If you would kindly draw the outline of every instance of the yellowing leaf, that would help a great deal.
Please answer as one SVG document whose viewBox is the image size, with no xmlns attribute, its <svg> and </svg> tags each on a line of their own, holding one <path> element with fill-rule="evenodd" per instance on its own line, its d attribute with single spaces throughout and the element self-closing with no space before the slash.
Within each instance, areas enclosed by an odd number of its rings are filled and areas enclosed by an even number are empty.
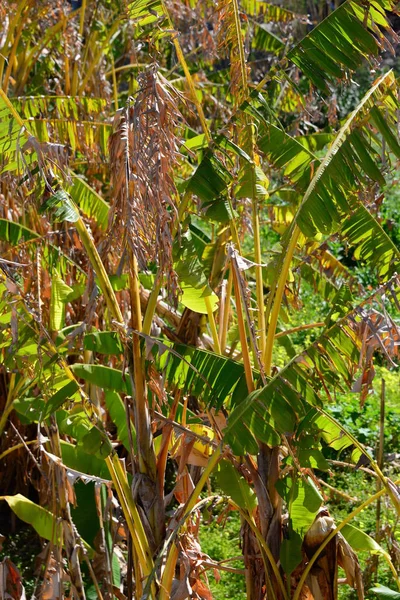
<svg viewBox="0 0 400 600">
<path fill-rule="evenodd" d="M 63 327 L 65 315 L 65 304 L 68 300 L 69 295 L 74 291 L 65 283 L 57 273 L 53 275 L 51 287 L 50 314 L 50 328 L 54 331 L 59 330 Z"/>
<path fill-rule="evenodd" d="M 218 298 L 216 294 L 212 292 L 208 285 L 201 288 L 197 288 L 183 283 L 181 286 L 183 293 L 181 303 L 186 307 L 198 313 L 207 314 L 207 309 L 205 301 L 205 297 L 209 297 L 212 309 L 212 311 L 215 311 L 218 303 Z"/>
<path fill-rule="evenodd" d="M 213 451 L 211 444 L 204 443 L 196 438 L 186 457 L 186 463 L 199 466 L 206 466 Z M 185 453 L 185 442 L 189 443 L 191 441 L 188 433 L 178 437 L 173 431 L 171 436 L 170 445 L 170 449 L 174 454 L 175 457 L 181 456 L 182 453 Z M 185 426 L 196 435 L 205 438 L 209 438 L 211 443 L 215 436 L 214 432 L 211 428 L 201 424 L 190 424 Z"/>
</svg>

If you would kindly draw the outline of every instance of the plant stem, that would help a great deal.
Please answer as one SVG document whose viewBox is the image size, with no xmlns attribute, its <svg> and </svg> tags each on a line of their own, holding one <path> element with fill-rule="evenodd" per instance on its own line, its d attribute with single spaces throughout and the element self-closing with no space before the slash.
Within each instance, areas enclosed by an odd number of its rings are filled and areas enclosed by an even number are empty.
<svg viewBox="0 0 400 600">
<path fill-rule="evenodd" d="M 79 32 L 79 36 L 82 38 L 84 30 L 85 14 L 86 12 L 87 0 L 82 0 L 81 5 L 80 19 Z"/>
<path fill-rule="evenodd" d="M 132 327 L 135 331 L 142 332 L 142 320 L 140 298 L 139 288 L 138 269 L 137 261 L 136 257 L 132 252 L 131 259 L 130 281 L 131 299 L 131 304 L 132 314 L 131 319 Z"/>
<path fill-rule="evenodd" d="M 178 32 L 173 32 L 172 39 L 174 45 L 178 60 L 180 63 L 184 72 L 189 88 L 191 94 L 192 100 L 196 107 L 202 128 L 208 143 L 211 143 L 211 137 L 201 103 L 198 98 L 191 74 L 187 64 L 181 47 L 178 38 Z M 165 0 L 161 0 L 163 9 L 171 30 L 174 30 L 174 26 L 167 7 Z"/>
<path fill-rule="evenodd" d="M 151 572 L 153 568 L 153 563 L 150 550 L 147 539 L 140 517 L 139 513 L 133 500 L 131 492 L 123 469 L 117 455 L 114 453 L 105 459 L 108 468 L 119 498 L 138 558 L 144 576 L 147 577 Z M 141 574 L 136 573 L 135 576 L 141 578 Z"/>
<path fill-rule="evenodd" d="M 215 450 L 211 457 L 200 478 L 196 486 L 187 502 L 182 510 L 182 513 L 185 517 L 189 515 L 197 502 L 198 497 L 199 497 L 202 490 L 212 472 L 222 457 L 223 446 L 221 442 Z"/>
<path fill-rule="evenodd" d="M 220 339 L 221 353 L 225 353 L 227 338 L 228 329 L 230 313 L 230 306 L 233 280 L 232 267 L 230 267 L 226 288 L 224 311 L 223 315 L 222 330 L 220 327 Z"/>
<path fill-rule="evenodd" d="M 221 442 L 215 450 L 201 476 L 195 488 L 180 513 L 182 516 L 178 521 L 173 531 L 165 541 L 161 550 L 156 560 L 155 565 L 148 581 L 144 592 L 145 594 L 150 582 L 155 575 L 156 568 L 158 568 L 163 557 L 171 543 L 177 536 L 181 528 L 194 510 L 210 499 L 204 498 L 197 502 L 197 499 L 212 472 L 222 457 L 223 446 Z"/>
<path fill-rule="evenodd" d="M 289 600 L 286 589 L 284 584 L 278 567 L 270 550 L 259 529 L 251 516 L 237 505 L 230 499 L 230 503 L 239 511 L 241 515 L 246 521 L 249 525 L 255 536 L 259 544 L 261 551 L 265 553 L 267 557 L 275 576 L 283 596 L 284 600 Z M 267 574 L 268 571 L 267 564 L 265 564 L 265 573 Z"/>
<path fill-rule="evenodd" d="M 256 282 L 257 312 L 257 332 L 260 342 L 261 357 L 265 357 L 266 345 L 266 326 L 264 300 L 263 282 L 261 249 L 260 228 L 257 198 L 253 196 L 253 216 L 252 214 L 253 222 L 254 248 L 254 260 L 256 264 L 255 268 Z M 254 171 L 252 168 L 254 178 Z"/>
<path fill-rule="evenodd" d="M 204 299 L 205 301 L 209 322 L 213 340 L 214 348 L 214 352 L 220 355 L 221 353 L 221 348 L 217 330 L 213 312 L 210 297 L 206 296 Z"/>
<path fill-rule="evenodd" d="M 233 284 L 236 302 L 236 308 L 239 332 L 239 337 L 241 342 L 243 361 L 248 392 L 250 393 L 255 390 L 252 372 L 249 349 L 247 339 L 242 307 L 241 294 L 238 278 L 233 263 L 231 267 L 233 275 Z"/>
<path fill-rule="evenodd" d="M 81 217 L 75 222 L 75 226 L 88 256 L 90 262 L 98 278 L 100 287 L 105 299 L 108 310 L 114 319 L 119 323 L 123 323 L 124 321 L 122 314 L 113 289 L 103 263 L 99 255 L 93 239 Z M 78 213 L 78 209 L 75 206 L 75 209 Z"/>
<path fill-rule="evenodd" d="M 24 66 L 23 75 L 22 73 L 18 80 L 18 86 L 14 93 L 18 94 L 23 93 L 32 68 L 40 56 L 44 48 L 48 47 L 52 38 L 56 36 L 61 31 L 65 25 L 65 19 L 68 20 L 74 17 L 80 10 L 80 8 L 75 11 L 66 14 L 64 19 L 62 19 L 47 30 L 41 40 L 40 44 L 36 44 L 31 51 L 27 54 Z"/>
<path fill-rule="evenodd" d="M 173 543 L 168 555 L 168 556 L 162 576 L 160 585 L 160 589 L 159 600 L 168 600 L 171 596 L 171 590 L 173 578 L 175 573 L 175 569 L 177 561 L 179 554 L 178 549 L 175 543 Z"/>
<path fill-rule="evenodd" d="M 7 397 L 3 411 L 0 420 L 0 435 L 2 435 L 4 429 L 7 422 L 8 417 L 11 412 L 13 408 L 14 396 L 13 392 L 14 392 L 15 383 L 16 377 L 15 373 L 12 372 L 8 389 Z"/>
<path fill-rule="evenodd" d="M 9 448 L 2 453 L 0 455 L 0 461 L 2 460 L 8 455 L 14 451 L 22 448 L 26 448 L 24 447 L 30 445 L 37 443 L 37 440 L 32 440 L 30 441 L 25 441 L 27 442 L 17 444 Z M 1 433 L 1 427 L 0 429 L 0 435 Z"/>
<path fill-rule="evenodd" d="M 72 89 L 71 94 L 75 96 L 77 91 L 78 77 L 78 68 L 79 62 L 83 70 L 85 62 L 82 58 L 82 53 L 80 53 L 80 56 L 75 58 L 72 77 Z M 87 0 L 82 0 L 82 3 L 80 9 L 79 37 L 79 41 L 82 48 L 83 42 L 83 37 Z"/>
<path fill-rule="evenodd" d="M 305 330 L 310 329 L 323 327 L 326 325 L 325 322 L 315 322 L 317 323 L 304 324 L 287 330 L 281 331 L 275 334 L 275 339 L 278 338 L 293 334 L 294 333 Z"/>
<path fill-rule="evenodd" d="M 139 467 L 140 473 L 145 474 L 154 486 L 155 492 L 155 499 L 149 512 L 148 516 L 154 535 L 155 542 L 157 546 L 161 543 L 163 537 L 165 524 L 164 504 L 162 498 L 158 492 L 156 458 L 154 450 L 151 423 L 148 404 L 144 364 L 144 359 L 141 352 L 140 337 L 136 332 L 141 332 L 141 312 L 139 288 L 138 267 L 136 258 L 132 252 L 131 256 L 130 273 L 132 325 L 133 330 L 132 339 L 132 354 L 129 370 L 134 386 L 134 410 Z"/>
<path fill-rule="evenodd" d="M 78 599 L 85 600 L 86 598 L 81 569 L 80 561 L 76 559 L 77 538 L 71 517 L 66 471 L 60 464 L 54 463 L 54 471 L 57 493 L 57 516 L 60 517 L 62 534 L 67 558 L 72 587 Z M 52 454 L 62 460 L 59 432 L 54 413 L 50 418 L 49 432 L 50 444 Z"/>
<path fill-rule="evenodd" d="M 380 469 L 384 468 L 383 467 L 384 439 L 385 411 L 385 380 L 383 377 L 381 381 L 380 414 L 380 421 L 379 440 L 377 456 L 377 463 Z M 376 508 L 376 539 L 379 544 L 381 536 L 380 526 L 381 518 L 381 500 L 382 499 L 378 498 Z M 381 480 L 377 478 L 377 491 L 381 490 Z"/>
<path fill-rule="evenodd" d="M 19 41 L 22 34 L 28 12 L 27 10 L 24 14 L 22 14 L 18 22 L 18 26 L 17 30 L 8 60 L 7 68 L 4 76 L 4 80 L 2 84 L 3 88 L 6 94 L 8 91 L 9 80 L 14 62 Z"/>
<path fill-rule="evenodd" d="M 107 34 L 106 38 L 102 42 L 100 47 L 95 54 L 88 67 L 84 77 L 77 91 L 81 95 L 85 90 L 86 86 L 93 74 L 96 67 L 97 67 L 100 60 L 104 54 L 104 50 L 108 44 L 111 38 L 117 30 L 120 25 L 120 20 L 116 19 L 112 24 Z"/>
<path fill-rule="evenodd" d="M 157 274 L 154 284 L 149 296 L 147 304 L 142 328 L 142 332 L 147 335 L 150 335 L 152 323 L 153 318 L 156 310 L 158 298 L 162 285 L 162 278 L 161 274 Z"/>
<path fill-rule="evenodd" d="M 10 57 L 5 56 L 4 52 L 6 52 L 11 41 L 14 30 L 18 28 L 21 21 L 24 22 L 21 18 L 22 13 L 29 2 L 29 0 L 20 0 L 17 4 L 17 11 L 8 27 L 6 39 L 2 48 L 2 52 L 0 52 L 0 84 L 3 89 L 5 88 L 3 81 L 3 75 L 4 65 L 7 60 L 11 63 Z"/>
<path fill-rule="evenodd" d="M 8 109 L 13 116 L 16 120 L 17 122 L 24 131 L 23 132 L 26 138 L 28 139 L 29 135 L 25 128 L 25 124 L 23 120 L 16 110 L 15 109 L 13 105 L 10 101 L 7 95 L 4 91 L 4 90 L 0 88 L 0 96 L 2 99 L 6 104 Z"/>
<path fill-rule="evenodd" d="M 297 225 L 294 225 L 289 244 L 285 253 L 282 267 L 280 271 L 275 293 L 273 296 L 273 287 L 271 290 L 272 297 L 271 295 L 272 308 L 270 314 L 267 313 L 268 318 L 268 330 L 265 348 L 264 361 L 265 372 L 268 377 L 271 373 L 272 357 L 275 336 L 277 324 L 285 287 L 290 266 L 296 247 L 297 242 L 300 235 L 300 230 Z"/>
<path fill-rule="evenodd" d="M 236 48 L 238 49 L 239 53 L 240 66 L 242 83 L 242 89 L 243 97 L 247 97 L 248 93 L 248 87 L 246 67 L 246 62 L 242 34 L 240 16 L 240 11 L 238 3 L 238 0 L 231 0 L 234 15 L 235 27 L 235 31 L 237 40 L 237 44 Z"/>
<path fill-rule="evenodd" d="M 118 111 L 119 106 L 118 97 L 118 91 L 117 80 L 116 75 L 114 58 L 112 56 L 112 75 L 113 89 L 114 103 L 114 107 L 115 111 Z"/>
</svg>

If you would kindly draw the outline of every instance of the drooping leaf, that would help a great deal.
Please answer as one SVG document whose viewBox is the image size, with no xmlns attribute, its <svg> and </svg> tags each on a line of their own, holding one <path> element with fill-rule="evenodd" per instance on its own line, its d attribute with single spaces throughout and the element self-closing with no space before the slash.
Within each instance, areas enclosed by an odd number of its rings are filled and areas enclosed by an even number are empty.
<svg viewBox="0 0 400 600">
<path fill-rule="evenodd" d="M 316 448 L 309 448 L 311 449 L 304 448 L 300 448 L 297 456 L 299 463 L 302 468 L 315 468 L 324 471 L 329 471 L 329 464 L 325 458 L 320 450 Z"/>
<path fill-rule="evenodd" d="M 162 15 L 164 14 L 163 6 L 161 0 L 135 0 L 129 4 L 130 18 L 135 21 L 137 20 L 141 26 L 143 26 L 156 20 Z"/>
<path fill-rule="evenodd" d="M 182 291 L 181 303 L 186 307 L 196 312 L 203 314 L 207 314 L 207 307 L 204 298 L 208 298 L 214 311 L 218 302 L 218 298 L 209 285 L 198 251 L 198 247 L 195 243 L 193 234 L 189 230 L 180 236 L 179 241 L 175 241 L 173 253 L 175 261 L 174 266 L 176 274 L 177 273 Z"/>
<path fill-rule="evenodd" d="M 246 165 L 242 172 L 241 178 L 239 182 L 240 186 L 236 193 L 236 198 L 256 198 L 264 200 L 269 197 L 268 196 L 269 179 L 259 166 Z"/>
<path fill-rule="evenodd" d="M 41 419 L 45 409 L 45 403 L 42 397 L 26 397 L 24 398 L 18 398 L 14 401 L 13 406 L 14 410 L 18 413 L 19 419 L 24 423 L 38 423 Z"/>
<path fill-rule="evenodd" d="M 266 426 L 271 427 L 276 437 L 280 434 L 290 434 L 296 429 L 299 436 L 301 424 L 307 421 L 307 426 L 315 424 L 325 442 L 338 451 L 353 445 L 355 441 L 335 419 L 321 408 L 320 394 L 321 390 L 321 376 L 323 372 L 323 385 L 326 390 L 330 386 L 337 388 L 342 384 L 351 389 L 354 381 L 354 371 L 358 369 L 363 339 L 356 334 L 353 318 L 357 308 L 352 308 L 349 312 L 321 334 L 314 343 L 292 360 L 267 382 L 263 388 L 252 393 L 245 398 L 242 397 L 230 414 L 225 432 L 227 443 L 235 442 L 235 452 L 243 455 L 246 446 L 240 447 L 241 436 L 247 446 L 252 445 L 248 433 L 255 438 L 267 443 L 268 433 Z M 246 435 L 240 436 L 245 425 Z"/>
<path fill-rule="evenodd" d="M 278 55 L 284 50 L 285 46 L 284 42 L 275 34 L 270 30 L 268 23 L 255 23 L 256 33 L 253 39 L 253 44 L 255 49 L 273 53 Z"/>
<path fill-rule="evenodd" d="M 0 219 L 0 239 L 9 243 L 13 246 L 17 246 L 21 242 L 37 239 L 41 238 L 36 232 L 18 223 L 13 222 L 9 220 L 4 219 Z"/>
<path fill-rule="evenodd" d="M 125 377 L 122 372 L 116 369 L 102 365 L 88 364 L 83 364 L 75 363 L 71 368 L 74 373 L 77 377 L 81 378 L 90 383 L 106 390 L 131 394 L 131 384 L 128 376 Z"/>
<path fill-rule="evenodd" d="M 218 298 L 214 292 L 207 285 L 203 288 L 196 288 L 182 282 L 181 287 L 183 293 L 181 299 L 181 303 L 186 307 L 195 312 L 202 314 L 207 314 L 207 307 L 205 303 L 205 298 L 208 298 L 211 304 L 211 309 L 213 312 L 216 310 L 218 302 Z"/>
<path fill-rule="evenodd" d="M 373 587 L 368 590 L 372 592 L 375 594 L 379 597 L 388 600 L 400 600 L 400 592 L 391 589 L 386 586 L 380 584 L 377 586 Z"/>
<path fill-rule="evenodd" d="M 84 451 L 83 447 L 80 445 L 75 445 L 60 439 L 61 452 L 63 464 L 64 464 L 69 468 L 84 474 L 97 477 L 106 480 L 110 480 L 109 472 L 104 460 L 92 453 L 90 454 Z"/>
<path fill-rule="evenodd" d="M 254 492 L 242 475 L 241 476 L 229 461 L 223 460 L 218 464 L 218 468 L 215 472 L 215 479 L 216 483 L 226 495 L 230 496 L 239 507 L 251 513 L 258 503 Z"/>
<path fill-rule="evenodd" d="M 51 397 L 46 403 L 42 418 L 45 419 L 52 413 L 56 411 L 66 400 L 72 398 L 79 388 L 79 386 L 75 380 L 70 380 L 54 394 Z"/>
<path fill-rule="evenodd" d="M 290 575 L 301 562 L 303 557 L 302 551 L 303 537 L 297 532 L 293 530 L 289 532 L 289 536 L 284 538 L 282 541 L 280 552 L 280 559 L 282 567 L 287 575 Z"/>
<path fill-rule="evenodd" d="M 29 161 L 28 157 L 22 158 L 22 149 L 29 135 L 26 130 L 19 121 L 10 101 L 2 90 L 0 92 L 0 163 L 2 171 L 6 169 L 20 172 L 21 174 L 24 170 L 24 160 Z M 38 158 L 34 155 L 34 159 Z"/>
<path fill-rule="evenodd" d="M 5 500 L 19 519 L 33 526 L 39 536 L 50 541 L 56 545 L 60 543 L 61 537 L 62 524 L 58 521 L 53 514 L 44 508 L 36 504 L 19 493 L 13 496 L 4 496 L 0 498 Z M 94 557 L 94 550 L 83 540 L 84 545 L 89 557 Z"/>
<path fill-rule="evenodd" d="M 65 312 L 65 305 L 68 301 L 69 297 L 73 292 L 72 288 L 67 285 L 61 278 L 58 273 L 54 273 L 52 278 L 51 289 L 50 314 L 50 326 L 53 331 L 58 331 L 64 326 Z"/>
<path fill-rule="evenodd" d="M 50 541 L 56 545 L 60 543 L 61 523 L 57 523 L 55 516 L 50 512 L 44 508 L 36 504 L 21 494 L 17 494 L 13 496 L 6 496 L 2 497 L 8 504 L 19 519 L 33 526 L 37 533 L 42 537 Z"/>
<path fill-rule="evenodd" d="M 219 410 L 222 406 L 232 396 L 244 397 L 246 393 L 246 386 L 243 365 L 229 358 L 216 355 L 208 351 L 179 344 L 175 344 L 172 348 L 174 352 L 168 353 L 168 346 L 154 346 L 155 350 L 163 353 L 159 361 L 159 367 L 163 372 L 168 388 L 172 389 L 176 386 L 182 389 L 182 393 L 200 397 L 209 406 Z"/>
<path fill-rule="evenodd" d="M 108 221 L 109 207 L 102 197 L 83 179 L 79 177 L 75 177 L 72 186 L 67 190 L 76 204 L 86 216 L 94 218 L 100 228 L 104 230 L 107 228 Z"/>
<path fill-rule="evenodd" d="M 127 450 L 130 451 L 130 440 L 128 430 L 126 409 L 120 396 L 116 391 L 106 390 L 104 397 L 106 406 L 112 421 L 116 425 L 119 439 Z M 131 426 L 131 432 L 132 442 L 134 446 L 134 450 L 136 451 L 136 433 L 132 424 Z"/>
<path fill-rule="evenodd" d="M 278 128 L 272 125 L 267 128 L 267 133 L 258 142 L 260 149 L 267 153 L 274 166 L 282 171 L 304 195 L 293 218 L 307 238 L 338 232 L 353 245 L 355 257 L 364 260 L 371 259 L 380 277 L 385 281 L 395 271 L 400 260 L 398 250 L 377 221 L 357 197 L 357 186 L 365 185 L 372 176 L 377 183 L 382 183 L 381 158 L 376 146 L 378 139 L 376 135 L 374 144 L 370 143 L 371 131 L 366 124 L 379 121 L 374 112 L 379 112 L 380 132 L 385 134 L 382 149 L 386 149 L 391 141 L 391 147 L 397 151 L 396 143 L 392 132 L 397 103 L 393 98 L 394 75 L 389 72 L 377 80 L 345 122 L 329 147 L 324 159 L 320 161 L 307 147 Z"/>
<path fill-rule="evenodd" d="M 97 426 L 93 426 L 83 437 L 81 441 L 83 450 L 88 454 L 92 454 L 100 458 L 105 459 L 110 454 L 112 450 L 112 446 L 110 441 L 106 433 Z"/>
<path fill-rule="evenodd" d="M 53 211 L 54 219 L 60 221 L 66 221 L 74 223 L 79 219 L 79 215 L 76 209 L 71 202 L 69 195 L 64 190 L 60 189 L 51 196 L 41 205 L 40 210 L 42 213 L 48 210 Z"/>
<path fill-rule="evenodd" d="M 190 179 L 187 188 L 189 190 L 199 197 L 211 218 L 218 221 L 223 222 L 230 219 L 229 208 L 224 202 L 221 196 L 227 189 L 232 179 L 231 175 L 218 158 L 210 152 L 206 152 L 199 166 Z"/>
<path fill-rule="evenodd" d="M 79 405 L 68 411 L 61 409 L 57 410 L 55 414 L 60 433 L 69 436 L 79 442 L 86 436 L 93 426 L 93 424 L 84 410 Z"/>
<path fill-rule="evenodd" d="M 321 506 L 323 499 L 312 480 L 304 477 L 296 476 L 296 478 L 287 477 L 278 481 L 276 487 L 279 493 L 288 505 L 290 523 L 291 529 L 302 537 L 307 531 L 312 524 Z"/>
<path fill-rule="evenodd" d="M 388 554 L 373 538 L 363 531 L 353 525 L 347 524 L 341 530 L 342 534 L 350 545 L 356 552 L 363 551 L 368 551 L 373 553 L 382 554 Z"/>
<path fill-rule="evenodd" d="M 50 96 L 21 96 L 11 100 L 14 108 L 22 118 L 32 134 L 41 142 L 57 142 L 69 147 L 74 153 L 78 151 L 90 156 L 100 152 L 103 156 L 107 155 L 107 143 L 111 130 L 111 125 L 103 120 L 107 103 L 105 99 L 81 96 Z"/>
<path fill-rule="evenodd" d="M 95 332 L 86 334 L 83 341 L 85 350 L 89 350 L 101 354 L 119 355 L 124 353 L 124 349 L 120 339 L 116 332 L 105 332 Z"/>
<path fill-rule="evenodd" d="M 268 22 L 287 23 L 292 21 L 301 16 L 293 11 L 272 3 L 262 0 L 242 0 L 241 5 L 248 14 L 254 16 L 262 16 L 265 21 Z"/>
<path fill-rule="evenodd" d="M 74 483 L 74 489 L 76 500 L 76 506 L 71 506 L 71 517 L 77 529 L 80 536 L 93 546 L 95 546 L 96 540 L 96 536 L 99 532 L 100 526 L 95 503 L 95 483 L 90 481 L 86 482 L 79 480 Z M 89 514 L 91 518 L 87 518 Z"/>
</svg>

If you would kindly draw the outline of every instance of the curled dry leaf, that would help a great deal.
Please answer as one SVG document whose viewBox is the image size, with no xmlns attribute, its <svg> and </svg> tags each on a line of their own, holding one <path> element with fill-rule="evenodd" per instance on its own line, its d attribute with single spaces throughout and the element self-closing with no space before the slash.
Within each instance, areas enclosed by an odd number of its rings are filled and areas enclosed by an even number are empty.
<svg viewBox="0 0 400 600">
<path fill-rule="evenodd" d="M 0 564 L 0 600 L 26 600 L 25 590 L 22 584 L 21 576 L 16 566 L 6 557 Z"/>
<path fill-rule="evenodd" d="M 171 594 L 170 596 L 171 600 L 186 600 L 186 598 L 191 597 L 193 591 L 191 587 L 189 582 L 190 564 L 188 557 L 184 553 L 180 553 L 180 575 L 179 579 L 175 578 L 172 583 Z"/>
<path fill-rule="evenodd" d="M 360 567 L 357 556 L 340 532 L 337 534 L 337 548 L 338 564 L 345 571 L 347 583 L 352 587 L 357 590 L 359 600 L 364 600 L 364 591 L 361 568 Z"/>
<path fill-rule="evenodd" d="M 70 578 L 61 565 L 56 561 L 54 557 L 51 557 L 46 570 L 44 577 L 40 596 L 40 600 L 61 600 L 63 596 L 63 584 L 70 582 Z"/>
<path fill-rule="evenodd" d="M 202 551 L 197 538 L 198 534 L 198 521 L 192 520 L 189 524 L 187 531 L 180 538 L 180 544 L 182 549 L 182 553 L 185 557 L 185 561 L 189 561 L 190 569 L 188 573 L 190 586 L 197 596 L 196 597 L 206 600 L 212 600 L 212 595 L 209 588 L 207 576 L 204 567 L 205 563 L 211 563 L 210 557 Z"/>
</svg>

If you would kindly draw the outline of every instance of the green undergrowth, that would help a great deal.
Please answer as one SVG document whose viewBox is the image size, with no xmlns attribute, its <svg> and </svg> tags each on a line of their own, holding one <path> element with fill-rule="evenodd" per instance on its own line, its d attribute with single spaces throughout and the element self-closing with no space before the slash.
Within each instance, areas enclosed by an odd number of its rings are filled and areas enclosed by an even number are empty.
<svg viewBox="0 0 400 600">
<path fill-rule="evenodd" d="M 209 555 L 212 560 L 216 561 L 220 561 L 232 558 L 241 555 L 240 542 L 240 530 L 241 526 L 239 513 L 235 512 L 230 512 L 228 516 L 223 518 L 221 522 L 216 517 L 210 524 L 202 524 L 200 528 L 200 541 L 203 552 Z M 220 571 L 220 580 L 218 583 L 210 570 L 208 574 L 210 586 L 212 591 L 214 600 L 223 600 L 227 599 L 236 600 L 246 600 L 246 594 L 245 579 L 243 575 L 224 571 Z M 227 566 L 238 569 L 244 569 L 243 561 L 230 561 L 223 564 Z"/>
</svg>

